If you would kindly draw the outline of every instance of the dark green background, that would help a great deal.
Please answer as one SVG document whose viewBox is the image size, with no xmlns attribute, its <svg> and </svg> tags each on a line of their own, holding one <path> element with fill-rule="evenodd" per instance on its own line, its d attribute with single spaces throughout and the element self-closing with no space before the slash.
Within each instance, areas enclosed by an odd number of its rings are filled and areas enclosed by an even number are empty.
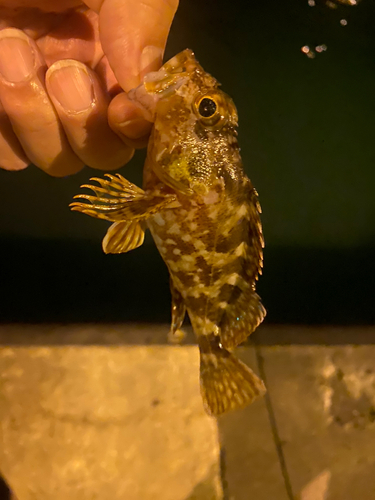
<svg viewBox="0 0 375 500">
<path fill-rule="evenodd" d="M 217 78 L 238 107 L 240 122 L 239 134 L 245 168 L 260 194 L 266 243 L 264 273 L 258 288 L 268 311 L 267 321 L 271 323 L 374 323 L 375 171 L 374 165 L 375 67 L 375 3 L 365 0 L 355 7 L 343 7 L 333 10 L 322 4 L 310 8 L 306 1 L 254 1 L 182 0 L 169 39 L 166 58 L 187 47 L 192 48 L 203 67 Z M 81 184 L 97 173 L 87 168 L 77 175 L 63 179 L 53 179 L 33 166 L 19 173 L 0 172 L 0 321 L 169 321 L 169 296 L 167 271 L 149 238 L 141 249 L 119 256 L 105 256 L 100 249 L 107 223 L 68 211 L 68 205 Z M 120 171 L 123 175 L 140 185 L 144 151 Z M 327 44 L 327 51 L 309 60 L 299 49 L 304 45 Z M 345 28 L 339 24 L 343 17 L 349 22 Z"/>
</svg>

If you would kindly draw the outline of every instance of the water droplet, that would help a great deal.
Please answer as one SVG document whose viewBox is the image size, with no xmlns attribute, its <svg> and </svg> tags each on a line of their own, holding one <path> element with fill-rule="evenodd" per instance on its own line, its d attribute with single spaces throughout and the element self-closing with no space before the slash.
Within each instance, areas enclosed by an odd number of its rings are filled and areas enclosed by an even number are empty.
<svg viewBox="0 0 375 500">
<path fill-rule="evenodd" d="M 327 50 L 327 46 L 324 44 L 320 45 L 315 47 L 316 52 L 320 53 L 325 51 Z"/>
<path fill-rule="evenodd" d="M 315 53 L 312 51 L 308 45 L 306 45 L 302 47 L 301 50 L 307 57 L 312 59 L 313 58 L 315 57 Z"/>
<path fill-rule="evenodd" d="M 336 9 L 337 7 L 337 5 L 333 2 L 329 0 L 326 1 L 326 6 L 332 9 Z"/>
<path fill-rule="evenodd" d="M 347 24 L 347 20 L 346 19 L 342 19 L 341 18 L 340 23 L 342 26 L 346 26 Z"/>
<path fill-rule="evenodd" d="M 315 0 L 308 0 L 308 5 L 311 7 L 315 6 Z"/>
</svg>

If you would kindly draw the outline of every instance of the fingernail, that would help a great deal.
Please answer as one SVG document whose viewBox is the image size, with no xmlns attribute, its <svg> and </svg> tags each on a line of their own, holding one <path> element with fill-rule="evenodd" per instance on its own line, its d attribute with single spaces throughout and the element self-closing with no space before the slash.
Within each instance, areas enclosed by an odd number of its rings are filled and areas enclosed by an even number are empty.
<svg viewBox="0 0 375 500">
<path fill-rule="evenodd" d="M 75 113 L 84 111 L 91 107 L 95 101 L 95 96 L 93 83 L 85 65 L 73 60 L 62 60 L 53 64 L 48 70 L 46 76 L 47 88 L 51 97 L 55 98 L 66 112 L 71 112 Z"/>
<path fill-rule="evenodd" d="M 163 52 L 164 52 L 162 48 L 154 46 L 146 46 L 143 50 L 140 57 L 140 63 L 139 68 L 140 76 L 142 77 L 146 74 L 152 71 L 157 71 L 162 64 Z"/>
<path fill-rule="evenodd" d="M 28 41 L 27 36 L 19 30 L 10 28 L 0 32 L 0 73 L 5 80 L 11 83 L 18 83 L 26 81 L 31 77 L 34 72 L 35 64 L 35 59 L 34 52 Z"/>
</svg>

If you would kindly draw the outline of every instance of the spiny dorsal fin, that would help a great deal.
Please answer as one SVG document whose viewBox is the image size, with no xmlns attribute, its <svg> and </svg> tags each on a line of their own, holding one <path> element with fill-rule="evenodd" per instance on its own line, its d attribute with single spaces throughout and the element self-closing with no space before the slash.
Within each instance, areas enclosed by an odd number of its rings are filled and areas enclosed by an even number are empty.
<svg viewBox="0 0 375 500">
<path fill-rule="evenodd" d="M 113 254 L 124 253 L 134 249 L 142 245 L 144 240 L 144 231 L 139 220 L 126 221 L 116 222 L 110 226 L 103 240 L 102 245 L 103 250 L 106 254 L 111 253 Z"/>
<path fill-rule="evenodd" d="M 246 207 L 247 214 L 243 217 L 248 221 L 242 224 L 243 231 L 239 240 L 240 244 L 231 252 L 237 255 L 236 267 L 228 277 L 229 281 L 222 288 L 218 300 L 223 306 L 223 313 L 218 323 L 221 341 L 224 348 L 231 350 L 246 340 L 264 319 L 266 311 L 261 302 L 260 298 L 255 291 L 255 283 L 262 270 L 262 264 L 264 243 L 260 219 L 260 207 L 256 190 L 252 186 L 248 178 L 245 182 L 244 200 L 247 200 Z"/>
</svg>

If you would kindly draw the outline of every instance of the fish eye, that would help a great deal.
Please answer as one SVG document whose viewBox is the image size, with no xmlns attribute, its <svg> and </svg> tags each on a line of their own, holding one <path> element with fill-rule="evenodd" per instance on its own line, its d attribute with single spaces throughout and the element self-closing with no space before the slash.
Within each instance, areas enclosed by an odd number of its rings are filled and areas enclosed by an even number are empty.
<svg viewBox="0 0 375 500">
<path fill-rule="evenodd" d="M 194 112 L 198 119 L 198 123 L 205 128 L 213 130 L 219 130 L 224 126 L 228 118 L 228 112 L 225 94 L 215 88 L 204 93 L 199 93 L 193 101 L 192 106 Z"/>
<path fill-rule="evenodd" d="M 199 114 L 203 117 L 206 118 L 210 118 L 215 114 L 217 110 L 217 106 L 216 102 L 212 99 L 207 97 L 204 97 L 199 103 L 198 110 Z"/>
</svg>

